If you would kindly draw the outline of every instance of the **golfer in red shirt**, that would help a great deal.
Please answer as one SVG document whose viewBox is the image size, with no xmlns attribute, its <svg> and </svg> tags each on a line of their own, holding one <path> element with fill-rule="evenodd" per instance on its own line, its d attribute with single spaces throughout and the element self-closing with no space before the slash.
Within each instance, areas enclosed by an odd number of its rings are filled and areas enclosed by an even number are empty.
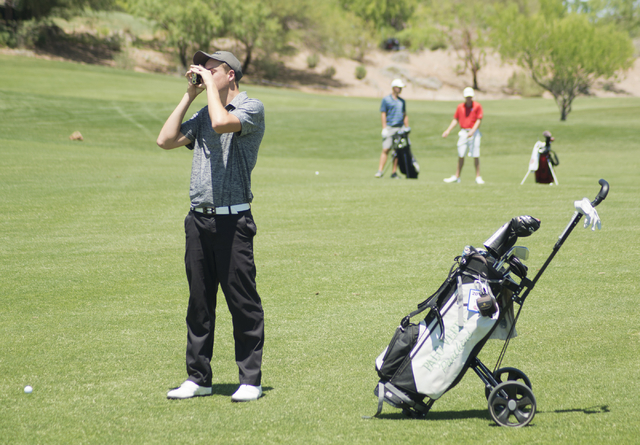
<svg viewBox="0 0 640 445">
<path fill-rule="evenodd" d="M 465 98 L 465 102 L 458 105 L 452 122 L 442 135 L 445 139 L 457 124 L 460 124 L 461 129 L 458 134 L 459 137 L 457 145 L 458 153 L 458 161 L 456 173 L 454 176 L 444 179 L 444 182 L 451 183 L 459 183 L 461 171 L 464 164 L 464 158 L 467 153 L 469 157 L 473 157 L 476 171 L 476 183 L 481 184 L 485 184 L 480 174 L 480 165 L 479 161 L 480 151 L 481 134 L 478 129 L 481 123 L 483 116 L 483 111 L 481 105 L 477 102 L 473 101 L 474 91 L 472 87 L 466 87 L 463 92 Z"/>
</svg>

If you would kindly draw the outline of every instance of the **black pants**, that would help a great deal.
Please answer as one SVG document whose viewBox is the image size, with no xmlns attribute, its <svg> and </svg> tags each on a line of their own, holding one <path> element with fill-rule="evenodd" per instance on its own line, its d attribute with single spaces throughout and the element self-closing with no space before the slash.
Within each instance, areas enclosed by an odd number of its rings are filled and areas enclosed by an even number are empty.
<svg viewBox="0 0 640 445">
<path fill-rule="evenodd" d="M 202 386 L 211 386 L 212 379 L 211 362 L 213 350 L 217 293 L 219 284 L 223 292 L 232 317 L 235 345 L 236 362 L 239 368 L 239 380 L 241 384 L 261 385 L 261 367 L 264 338 L 264 315 L 255 280 L 256 274 L 253 253 L 253 239 L 256 233 L 256 226 L 249 210 L 235 215 L 205 215 L 191 211 L 185 219 L 186 246 L 185 263 L 190 293 L 186 320 L 188 331 L 186 362 L 189 379 Z"/>
</svg>

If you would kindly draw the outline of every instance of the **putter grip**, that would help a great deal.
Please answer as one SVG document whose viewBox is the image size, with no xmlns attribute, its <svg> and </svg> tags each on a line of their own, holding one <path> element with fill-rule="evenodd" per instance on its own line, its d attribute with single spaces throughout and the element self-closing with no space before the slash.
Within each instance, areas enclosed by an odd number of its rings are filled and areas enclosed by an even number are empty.
<svg viewBox="0 0 640 445">
<path fill-rule="evenodd" d="M 601 188 L 599 192 L 594 201 L 593 200 L 591 204 L 594 208 L 595 207 L 601 202 L 605 199 L 609 191 L 609 183 L 605 180 L 600 178 L 599 183 L 601 186 Z"/>
</svg>

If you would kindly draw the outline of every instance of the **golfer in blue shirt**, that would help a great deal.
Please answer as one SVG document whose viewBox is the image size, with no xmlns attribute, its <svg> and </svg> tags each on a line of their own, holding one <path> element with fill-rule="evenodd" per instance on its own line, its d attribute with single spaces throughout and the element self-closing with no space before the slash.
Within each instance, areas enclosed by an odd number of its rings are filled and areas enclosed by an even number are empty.
<svg viewBox="0 0 640 445">
<path fill-rule="evenodd" d="M 381 114 L 382 132 L 382 152 L 380 157 L 379 168 L 374 177 L 379 178 L 383 176 L 383 170 L 393 143 L 393 137 L 402 127 L 409 127 L 409 122 L 407 113 L 405 100 L 400 97 L 402 90 L 405 86 L 404 82 L 400 79 L 396 79 L 391 83 L 392 93 L 383 98 L 380 109 Z M 398 178 L 397 169 L 398 161 L 396 157 L 393 162 L 391 178 Z"/>
</svg>

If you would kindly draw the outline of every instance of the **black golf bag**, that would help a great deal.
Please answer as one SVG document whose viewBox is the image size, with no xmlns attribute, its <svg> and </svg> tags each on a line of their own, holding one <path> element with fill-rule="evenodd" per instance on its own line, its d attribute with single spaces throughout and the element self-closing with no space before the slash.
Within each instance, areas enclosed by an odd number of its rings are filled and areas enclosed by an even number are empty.
<svg viewBox="0 0 640 445">
<path fill-rule="evenodd" d="M 446 279 L 435 293 L 418 305 L 416 310 L 403 318 L 386 349 L 376 358 L 375 366 L 380 380 L 373 392 L 378 398 L 378 409 L 376 416 L 381 413 L 384 402 L 401 409 L 405 415 L 416 418 L 425 417 L 436 400 L 458 384 L 468 370 L 472 369 L 483 382 L 491 416 L 501 426 L 524 426 L 531 422 L 535 414 L 536 404 L 529 379 L 523 372 L 515 368 L 500 368 L 509 340 L 517 335 L 515 326 L 525 299 L 582 216 L 577 211 L 554 247 L 553 251 L 533 280 L 527 278 L 527 268 L 521 261 L 528 259 L 528 249 L 514 245 L 519 237 L 527 237 L 539 228 L 539 220 L 528 216 L 516 217 L 504 225 L 484 243 L 485 249 L 476 249 L 470 246 L 465 247 L 462 255 L 457 257 Z M 493 372 L 476 357 L 490 338 L 504 340 L 505 344 Z M 602 189 L 591 205 L 595 207 L 608 194 L 608 182 L 601 180 Z M 410 319 L 428 310 L 426 316 L 416 324 Z M 520 306 L 514 317 L 514 302 Z"/>
<path fill-rule="evenodd" d="M 411 151 L 409 138 L 410 128 L 404 129 L 404 128 L 393 135 L 393 142 L 392 147 L 394 151 L 393 156 L 398 159 L 398 166 L 402 174 L 406 175 L 407 179 L 417 179 L 419 172 L 419 166 Z"/>
</svg>

